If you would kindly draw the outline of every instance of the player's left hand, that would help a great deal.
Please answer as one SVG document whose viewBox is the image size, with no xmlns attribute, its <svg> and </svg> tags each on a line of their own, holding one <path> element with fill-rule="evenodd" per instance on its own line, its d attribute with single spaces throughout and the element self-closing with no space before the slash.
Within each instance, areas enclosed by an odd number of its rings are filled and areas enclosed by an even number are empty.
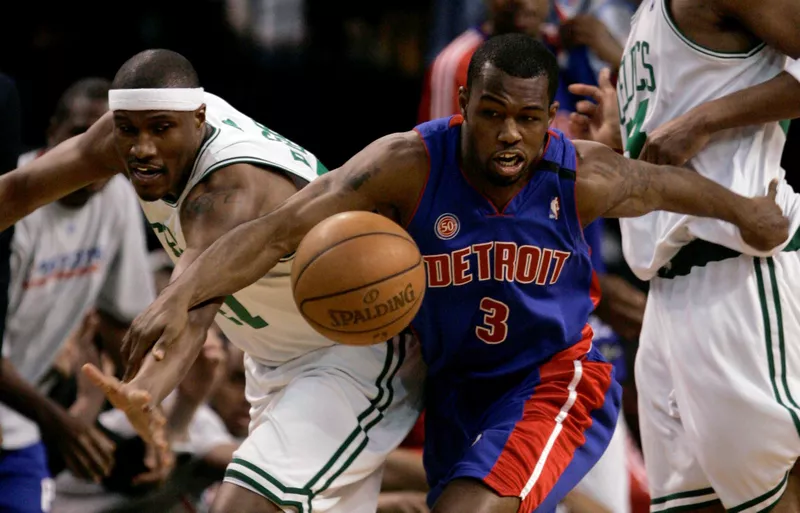
<svg viewBox="0 0 800 513">
<path fill-rule="evenodd" d="M 789 221 L 775 201 L 776 200 L 778 179 L 770 181 L 767 195 L 751 198 L 748 207 L 740 210 L 736 224 L 739 228 L 744 242 L 759 251 L 770 251 L 783 243 L 789 238 Z"/>
<path fill-rule="evenodd" d="M 161 483 L 167 480 L 175 466 L 175 459 L 174 454 L 170 451 L 161 451 L 153 444 L 147 444 L 145 453 L 144 464 L 149 470 L 132 478 L 132 484 L 136 486 Z"/>
<path fill-rule="evenodd" d="M 126 383 L 136 374 L 147 352 L 153 349 L 153 355 L 157 360 L 161 360 L 170 344 L 177 339 L 188 323 L 188 305 L 173 295 L 168 286 L 152 304 L 133 321 L 123 340 L 122 347 L 122 360 L 127 363 L 123 379 Z"/>
<path fill-rule="evenodd" d="M 703 149 L 708 144 L 711 135 L 697 115 L 691 111 L 660 126 L 648 134 L 646 141 L 639 155 L 639 159 L 653 164 L 664 165 L 682 166 Z"/>
<path fill-rule="evenodd" d="M 168 474 L 174 462 L 174 457 L 169 447 L 166 430 L 166 419 L 158 406 L 153 406 L 150 394 L 146 391 L 135 388 L 128 384 L 121 382 L 112 375 L 107 375 L 89 362 L 83 366 L 82 371 L 91 381 L 94 385 L 101 389 L 111 404 L 125 414 L 137 434 L 150 446 L 149 456 L 145 461 L 150 471 L 141 477 L 140 481 L 144 482 L 151 481 L 155 477 Z"/>
</svg>

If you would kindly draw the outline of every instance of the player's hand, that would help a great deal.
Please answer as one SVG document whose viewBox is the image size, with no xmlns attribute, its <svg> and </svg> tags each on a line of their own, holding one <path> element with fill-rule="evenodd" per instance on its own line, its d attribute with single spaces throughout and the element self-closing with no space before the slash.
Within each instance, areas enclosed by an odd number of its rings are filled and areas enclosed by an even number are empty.
<svg viewBox="0 0 800 513">
<path fill-rule="evenodd" d="M 137 389 L 128 384 L 122 383 L 113 376 L 105 374 L 92 364 L 85 364 L 82 369 L 93 384 L 101 389 L 111 404 L 125 414 L 135 431 L 147 444 L 152 445 L 158 453 L 155 461 L 167 466 L 171 460 L 171 456 L 166 433 L 166 420 L 160 408 L 153 406 L 150 394 L 143 390 Z"/>
<path fill-rule="evenodd" d="M 665 123 L 647 134 L 647 138 L 638 158 L 644 161 L 659 165 L 665 165 L 682 166 L 703 149 L 708 144 L 711 134 L 705 127 L 701 119 L 691 111 Z"/>
<path fill-rule="evenodd" d="M 749 245 L 759 251 L 770 251 L 783 243 L 789 238 L 789 221 L 775 201 L 778 181 L 774 180 L 769 183 L 768 193 L 764 196 L 751 198 L 750 205 L 738 212 L 738 219 L 736 223 L 740 230 L 743 240 Z"/>
<path fill-rule="evenodd" d="M 162 483 L 167 480 L 175 466 L 175 459 L 174 454 L 171 450 L 162 451 L 152 444 L 147 444 L 145 453 L 144 464 L 149 470 L 132 478 L 132 484 L 136 486 L 143 485 L 149 485 Z"/>
<path fill-rule="evenodd" d="M 616 275 L 600 274 L 599 279 L 602 292 L 602 298 L 596 310 L 597 316 L 623 338 L 630 341 L 637 340 L 641 332 L 644 312 L 646 303 L 646 295 L 626 280 Z"/>
<path fill-rule="evenodd" d="M 417 491 L 400 491 L 396 492 L 387 492 L 381 493 L 379 497 L 377 513 L 429 513 L 429 509 L 426 502 L 426 493 Z"/>
<path fill-rule="evenodd" d="M 161 360 L 171 344 L 176 340 L 188 323 L 188 309 L 187 303 L 183 301 L 167 287 L 151 305 L 134 320 L 124 338 L 122 345 L 122 358 L 126 365 L 123 381 L 129 381 L 137 372 L 147 352 L 153 349 L 153 355 L 157 360 Z"/>
<path fill-rule="evenodd" d="M 114 466 L 114 458 L 115 444 L 110 440 L 99 430 L 90 424 L 70 415 L 65 411 L 60 409 L 51 411 L 49 417 L 40 424 L 43 436 L 48 444 L 56 445 L 63 456 L 67 467 L 75 476 L 88 480 L 98 482 L 110 474 Z"/>
<path fill-rule="evenodd" d="M 569 86 L 569 91 L 573 94 L 590 97 L 595 101 L 581 100 L 576 105 L 577 111 L 570 114 L 570 133 L 573 138 L 594 141 L 608 146 L 614 149 L 622 150 L 622 142 L 619 124 L 619 114 L 617 102 L 616 91 L 610 80 L 610 70 L 606 68 L 601 71 L 598 78 L 598 86 L 583 84 L 573 84 Z"/>
</svg>

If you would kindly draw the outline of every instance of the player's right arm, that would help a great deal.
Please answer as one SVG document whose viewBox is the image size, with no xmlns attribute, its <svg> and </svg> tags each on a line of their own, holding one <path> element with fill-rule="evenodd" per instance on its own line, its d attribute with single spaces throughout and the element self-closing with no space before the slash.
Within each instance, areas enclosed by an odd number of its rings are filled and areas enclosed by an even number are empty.
<svg viewBox="0 0 800 513">
<path fill-rule="evenodd" d="M 71 138 L 58 145 L 40 157 L 0 177 L 0 230 L 4 230 L 17 221 L 40 207 L 63 197 L 93 182 L 112 176 L 123 169 L 113 143 L 113 122 L 111 113 L 107 113 L 83 134 Z"/>
<path fill-rule="evenodd" d="M 163 291 L 154 304 L 138 317 L 131 329 L 132 343 L 146 346 L 158 342 L 157 347 L 170 345 L 180 334 L 187 322 L 187 310 L 209 300 L 231 294 L 257 281 L 276 265 L 280 258 L 295 251 L 303 237 L 317 224 L 328 217 L 345 211 L 377 211 L 404 225 L 413 213 L 426 180 L 429 167 L 427 151 L 420 137 L 414 131 L 386 136 L 374 142 L 337 169 L 316 179 L 269 214 L 244 223 L 218 239 Z"/>
<path fill-rule="evenodd" d="M 713 134 L 730 129 L 792 119 L 800 117 L 800 68 L 791 73 L 783 71 L 762 83 L 744 88 L 717 99 L 703 103 L 649 133 L 638 159 L 657 164 L 682 165 L 704 148 Z M 710 8 L 720 15 L 723 23 L 742 27 L 759 40 L 793 59 L 800 59 L 800 3 L 794 0 L 714 0 Z"/>
</svg>

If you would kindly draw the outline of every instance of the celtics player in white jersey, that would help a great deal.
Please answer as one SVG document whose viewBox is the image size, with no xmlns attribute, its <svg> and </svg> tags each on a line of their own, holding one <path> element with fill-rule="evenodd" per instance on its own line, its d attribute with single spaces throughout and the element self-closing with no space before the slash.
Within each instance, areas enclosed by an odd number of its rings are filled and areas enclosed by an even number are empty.
<svg viewBox="0 0 800 513">
<path fill-rule="evenodd" d="M 772 180 L 778 180 L 777 201 L 790 221 L 790 238 L 770 252 L 759 252 L 745 244 L 730 225 L 717 221 L 659 212 L 621 221 L 625 258 L 638 277 L 651 281 L 636 367 L 642 440 L 651 493 L 651 511 L 800 512 L 800 479 L 792 472 L 800 453 L 800 351 L 796 344 L 800 332 L 800 239 L 795 235 L 800 224 L 800 198 L 786 182 L 780 164 L 785 137 L 780 121 L 800 116 L 800 66 L 794 61 L 800 54 L 800 3 L 788 0 L 645 0 L 634 16 L 615 93 L 607 81 L 598 89 L 575 85 L 573 92 L 592 95 L 608 108 L 604 114 L 583 104 L 587 117 L 572 117 L 592 135 L 625 151 L 630 158 L 689 167 L 743 195 L 763 192 Z M 621 137 L 614 141 L 610 124 L 621 125 Z"/>
<path fill-rule="evenodd" d="M 359 348 L 339 345 L 322 337 L 301 319 L 290 291 L 290 254 L 252 286 L 193 311 L 190 325 L 169 352 L 169 358 L 140 352 L 131 355 L 127 376 L 134 376 L 126 385 L 97 373 L 92 374 L 116 405 L 125 409 L 140 434 L 156 442 L 158 416 L 140 409 L 158 404 L 179 382 L 202 347 L 206 331 L 215 318 L 227 337 L 246 353 L 247 397 L 251 405 L 250 435 L 236 452 L 215 501 L 214 512 L 375 512 L 384 458 L 404 439 L 418 417 L 423 376 L 418 350 L 402 336 L 380 345 Z M 240 112 L 220 98 L 201 90 L 193 66 L 182 56 L 166 50 L 150 50 L 134 56 L 119 69 L 109 94 L 110 114 L 93 125 L 86 134 L 73 138 L 30 164 L 7 175 L 3 189 L 19 214 L 93 181 L 121 172 L 128 174 L 153 229 L 176 264 L 173 280 L 207 247 L 234 226 L 268 213 L 325 170 L 314 155 Z"/>
</svg>

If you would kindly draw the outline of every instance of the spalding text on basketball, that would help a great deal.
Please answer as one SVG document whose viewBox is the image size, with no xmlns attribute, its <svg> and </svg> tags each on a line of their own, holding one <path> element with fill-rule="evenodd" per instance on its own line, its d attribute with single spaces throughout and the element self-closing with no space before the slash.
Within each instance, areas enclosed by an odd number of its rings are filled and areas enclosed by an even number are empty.
<svg viewBox="0 0 800 513">
<path fill-rule="evenodd" d="M 364 322 L 374 320 L 401 309 L 411 307 L 416 299 L 416 294 L 411 283 L 407 283 L 405 288 L 385 301 L 376 302 L 367 308 L 351 310 L 339 310 L 329 309 L 328 312 L 331 318 L 331 327 L 341 327 L 358 324 Z"/>
<path fill-rule="evenodd" d="M 486 242 L 459 249 L 450 253 L 422 256 L 425 262 L 428 284 L 430 288 L 465 285 L 476 279 L 480 281 L 492 280 L 542 285 L 554 284 L 558 281 L 565 263 L 571 254 L 570 252 L 528 245 L 520 245 L 510 242 Z"/>
</svg>

